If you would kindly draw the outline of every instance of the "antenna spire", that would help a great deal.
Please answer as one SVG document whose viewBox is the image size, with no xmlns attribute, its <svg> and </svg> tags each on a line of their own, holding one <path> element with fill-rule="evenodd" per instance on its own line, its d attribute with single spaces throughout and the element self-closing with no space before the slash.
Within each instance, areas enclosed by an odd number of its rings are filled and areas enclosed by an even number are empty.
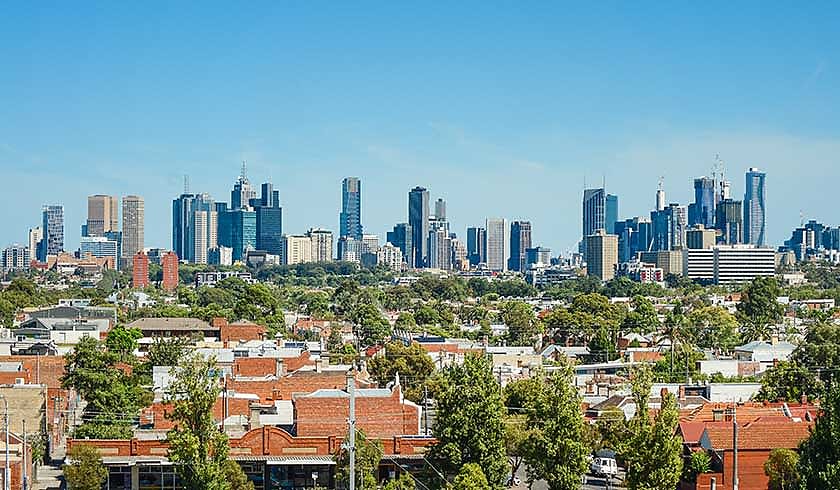
<svg viewBox="0 0 840 490">
<path fill-rule="evenodd" d="M 247 165 L 245 160 L 242 161 L 241 169 L 241 173 L 240 175 L 241 179 L 245 180 L 248 178 L 246 177 L 247 171 Z"/>
<path fill-rule="evenodd" d="M 184 188 L 184 194 L 188 194 L 189 192 L 189 175 L 185 174 L 184 174 L 183 178 Z"/>
</svg>

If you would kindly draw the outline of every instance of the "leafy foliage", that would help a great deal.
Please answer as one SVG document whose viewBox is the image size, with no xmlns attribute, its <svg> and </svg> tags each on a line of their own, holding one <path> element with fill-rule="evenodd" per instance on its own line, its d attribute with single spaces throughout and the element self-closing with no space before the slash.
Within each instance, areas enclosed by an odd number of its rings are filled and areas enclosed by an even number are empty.
<svg viewBox="0 0 840 490">
<path fill-rule="evenodd" d="M 770 327 L 782 318 L 783 306 L 776 301 L 782 292 L 774 277 L 758 277 L 744 287 L 741 293 L 741 299 L 737 307 L 737 316 L 742 326 L 742 336 L 744 341 L 765 340 L 770 338 Z"/>
<path fill-rule="evenodd" d="M 451 487 L 454 490 L 484 490 L 491 487 L 480 465 L 473 463 L 468 463 L 463 466 L 458 474 L 455 478 Z"/>
<path fill-rule="evenodd" d="M 102 459 L 96 447 L 86 444 L 74 445 L 67 454 L 68 458 L 72 463 L 63 467 L 64 478 L 67 484 L 68 490 L 100 490 L 107 477 L 108 472 L 102 462 Z"/>
<path fill-rule="evenodd" d="M 817 420 L 812 430 L 809 438 L 802 442 L 799 449 L 799 471 L 803 488 L 810 490 L 828 490 L 840 488 L 840 386 L 836 381 L 826 392 L 825 398 L 821 404 L 822 414 Z"/>
<path fill-rule="evenodd" d="M 357 429 L 355 437 L 355 453 L 356 487 L 362 490 L 375 490 L 378 484 L 376 474 L 384 452 L 381 441 L 377 439 L 368 439 L 364 431 Z M 342 446 L 335 456 L 337 468 L 336 475 L 337 481 L 346 483 L 350 482 L 349 467 L 349 452 Z M 345 440 L 349 440 L 349 435 Z"/>
<path fill-rule="evenodd" d="M 503 323 L 509 327 L 508 341 L 512 345 L 533 345 L 537 335 L 541 333 L 542 327 L 541 323 L 537 318 L 533 307 L 526 303 L 521 301 L 509 301 L 502 304 L 500 316 Z"/>
<path fill-rule="evenodd" d="M 769 478 L 769 487 L 773 490 L 788 490 L 796 487 L 799 481 L 798 463 L 799 457 L 796 452 L 786 448 L 776 448 L 771 451 L 767 460 L 764 464 L 764 472 Z"/>
<path fill-rule="evenodd" d="M 761 380 L 762 386 L 759 392 L 753 397 L 758 401 L 775 401 L 782 400 L 791 402 L 800 400 L 803 394 L 811 398 L 815 397 L 821 393 L 821 385 L 813 374 L 808 369 L 793 362 L 781 361 L 775 366 L 767 370 Z"/>
<path fill-rule="evenodd" d="M 443 384 L 436 398 L 438 405 L 438 417 L 434 435 L 438 443 L 430 450 L 430 459 L 448 476 L 455 475 L 465 464 L 474 463 L 483 468 L 491 489 L 501 487 L 507 471 L 505 443 L 504 407 L 500 388 L 493 376 L 491 363 L 486 357 L 478 355 L 468 355 L 462 365 L 449 366 L 444 372 Z"/>
<path fill-rule="evenodd" d="M 399 341 L 393 341 L 385 345 L 385 355 L 375 357 L 368 362 L 368 370 L 372 377 L 382 386 L 394 380 L 397 374 L 399 374 L 405 397 L 411 401 L 418 402 L 423 399 L 423 387 L 434 371 L 434 362 L 419 343 L 413 343 L 408 346 Z"/>
<path fill-rule="evenodd" d="M 707 473 L 711 471 L 711 458 L 707 452 L 702 450 L 692 452 L 684 468 L 684 474 L 683 479 L 689 482 L 696 482 L 697 476 L 703 473 Z"/>
</svg>

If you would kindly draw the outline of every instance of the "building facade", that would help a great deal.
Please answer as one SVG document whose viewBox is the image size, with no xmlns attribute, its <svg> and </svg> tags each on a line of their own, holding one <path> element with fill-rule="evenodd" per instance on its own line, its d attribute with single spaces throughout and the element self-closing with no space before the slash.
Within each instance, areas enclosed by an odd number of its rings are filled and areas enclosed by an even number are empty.
<svg viewBox="0 0 840 490">
<path fill-rule="evenodd" d="M 273 189 L 272 183 L 263 183 L 261 187 L 261 196 L 259 201 L 259 205 L 255 207 L 256 231 L 256 248 L 267 252 L 274 255 L 280 255 L 282 250 L 282 209 L 279 202 L 279 191 Z"/>
<path fill-rule="evenodd" d="M 510 242 L 508 234 L 507 220 L 503 218 L 488 218 L 485 225 L 486 235 L 486 243 L 485 247 L 486 253 L 486 263 L 488 268 L 492 271 L 503 272 L 507 270 L 508 259 L 510 255 L 509 244 Z"/>
<path fill-rule="evenodd" d="M 743 243 L 743 219 L 742 202 L 729 199 L 724 199 L 718 203 L 716 211 L 716 229 L 720 231 L 720 244 L 734 245 Z"/>
<path fill-rule="evenodd" d="M 16 271 L 24 271 L 29 270 L 30 262 L 29 248 L 24 245 L 14 244 L 0 251 L 0 269 L 2 269 L 3 274 Z"/>
<path fill-rule="evenodd" d="M 522 272 L 525 270 L 526 258 L 526 250 L 532 247 L 532 230 L 530 221 L 514 221 L 511 223 L 510 240 L 510 257 L 508 267 L 512 271 Z"/>
<path fill-rule="evenodd" d="M 428 253 L 429 217 L 429 194 L 428 190 L 422 187 L 415 187 L 409 193 L 409 201 L 408 210 L 409 222 L 412 232 L 412 245 L 413 249 L 412 254 L 413 262 L 411 265 L 415 268 L 422 268 L 427 265 Z"/>
<path fill-rule="evenodd" d="M 174 252 L 170 251 L 161 256 L 162 278 L 161 287 L 166 291 L 172 292 L 177 289 L 179 282 L 179 258 Z"/>
<path fill-rule="evenodd" d="M 604 188 L 584 189 L 582 205 L 582 235 L 584 239 L 592 234 L 599 229 L 605 229 L 606 217 L 606 194 Z"/>
<path fill-rule="evenodd" d="M 42 231 L 43 235 L 38 256 L 39 261 L 46 262 L 47 257 L 51 255 L 57 255 L 64 251 L 64 211 L 63 206 L 57 205 L 48 205 L 43 208 L 42 217 Z"/>
<path fill-rule="evenodd" d="M 118 218 L 118 200 L 115 196 L 101 195 L 88 196 L 88 216 L 84 230 L 83 236 L 104 236 L 105 232 L 115 231 L 119 231 Z"/>
<path fill-rule="evenodd" d="M 303 235 L 285 235 L 282 259 L 283 264 L 290 265 L 312 262 L 312 242 L 309 236 Z"/>
<path fill-rule="evenodd" d="M 144 249 L 144 220 L 145 212 L 144 201 L 142 197 L 134 195 L 129 195 L 122 198 L 122 231 L 121 260 L 126 266 L 132 262 L 135 255 Z"/>
<path fill-rule="evenodd" d="M 701 225 L 710 229 L 714 227 L 715 223 L 715 206 L 717 201 L 715 180 L 707 177 L 702 177 L 694 180 L 694 202 L 688 206 L 688 222 L 689 226 Z"/>
<path fill-rule="evenodd" d="M 604 227 L 608 234 L 615 234 L 614 225 L 618 221 L 619 211 L 619 199 L 617 195 L 607 194 L 605 200 L 605 213 L 604 211 L 605 220 Z"/>
<path fill-rule="evenodd" d="M 407 223 L 399 223 L 394 226 L 392 231 L 386 233 L 386 241 L 400 249 L 402 253 L 403 260 L 405 261 L 408 268 L 413 268 L 413 262 L 412 227 Z"/>
<path fill-rule="evenodd" d="M 761 246 L 765 245 L 766 219 L 765 184 L 766 174 L 760 171 L 756 168 L 750 168 L 746 175 L 746 181 L 744 203 L 743 238 L 744 243 Z"/>
<path fill-rule="evenodd" d="M 90 236 L 88 237 L 81 237 L 80 246 L 80 257 L 84 257 L 88 255 L 99 258 L 108 258 L 111 262 L 111 267 L 117 270 L 119 262 L 118 247 L 117 242 L 102 236 Z"/>
<path fill-rule="evenodd" d="M 136 289 L 140 289 L 148 287 L 150 282 L 149 273 L 149 257 L 142 251 L 135 253 L 132 259 L 133 266 L 132 271 L 132 287 Z"/>
<path fill-rule="evenodd" d="M 486 232 L 485 228 L 479 227 L 471 227 L 467 229 L 467 254 L 470 265 L 475 266 L 482 263 L 486 263 Z"/>
<path fill-rule="evenodd" d="M 361 220 L 361 180 L 357 177 L 348 177 L 342 180 L 342 210 L 340 214 L 340 221 L 339 236 L 350 236 L 360 241 L 363 231 Z"/>
<path fill-rule="evenodd" d="M 311 243 L 311 260 L 314 262 L 327 262 L 332 261 L 333 253 L 333 232 L 328 230 L 317 228 L 308 230 L 307 235 L 310 239 Z"/>
<path fill-rule="evenodd" d="M 601 229 L 586 237 L 586 251 L 587 275 L 596 277 L 602 281 L 608 281 L 614 278 L 616 273 L 618 262 L 618 236 L 607 234 L 605 230 Z"/>
</svg>

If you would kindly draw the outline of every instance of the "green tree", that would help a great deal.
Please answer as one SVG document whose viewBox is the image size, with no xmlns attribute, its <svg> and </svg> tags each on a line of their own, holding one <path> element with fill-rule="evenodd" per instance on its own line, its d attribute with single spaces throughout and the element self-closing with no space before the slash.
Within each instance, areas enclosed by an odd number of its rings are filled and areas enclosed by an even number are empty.
<svg viewBox="0 0 840 490">
<path fill-rule="evenodd" d="M 392 341 L 385 345 L 385 355 L 375 357 L 368 362 L 368 370 L 372 377 L 382 386 L 394 380 L 397 374 L 399 374 L 405 397 L 412 401 L 417 402 L 423 399 L 423 387 L 435 368 L 434 362 L 422 346 L 416 342 L 408 346 L 400 341 Z"/>
<path fill-rule="evenodd" d="M 67 454 L 68 458 L 73 463 L 63 466 L 63 474 L 69 490 L 100 490 L 107 477 L 108 472 L 102 462 L 102 458 L 95 446 L 86 444 L 74 445 Z"/>
<path fill-rule="evenodd" d="M 802 489 L 811 490 L 831 490 L 840 488 L 840 383 L 836 382 L 825 391 L 825 397 L 821 403 L 822 415 L 817 419 L 808 439 L 802 442 L 799 449 L 799 472 L 801 476 Z"/>
<path fill-rule="evenodd" d="M 510 382 L 504 387 L 503 394 L 504 403 L 512 415 L 519 414 L 523 414 L 533 406 L 542 389 L 542 383 L 540 379 L 536 377 L 530 377 L 515 380 Z"/>
<path fill-rule="evenodd" d="M 804 340 L 793 353 L 792 359 L 799 365 L 814 370 L 826 367 L 833 367 L 840 366 L 840 326 L 829 323 L 817 323 L 810 328 Z M 833 373 L 830 369 L 825 371 L 824 381 L 828 379 Z"/>
<path fill-rule="evenodd" d="M 776 301 L 782 292 L 775 278 L 771 277 L 758 277 L 744 287 L 741 292 L 741 300 L 737 306 L 737 316 L 742 326 L 742 336 L 744 341 L 765 340 L 770 339 L 770 327 L 776 324 L 782 317 L 784 310 L 783 306 Z"/>
<path fill-rule="evenodd" d="M 626 483 L 629 490 L 674 490 L 682 473 L 683 462 L 681 456 L 682 442 L 675 430 L 679 420 L 679 413 L 674 395 L 669 393 L 664 395 L 659 412 L 653 420 L 649 414 L 648 403 L 652 382 L 652 373 L 649 366 L 644 365 L 633 370 L 631 378 L 631 389 L 635 403 L 636 413 L 629 423 L 629 436 L 620 447 L 618 453 L 627 465 L 627 474 Z"/>
<path fill-rule="evenodd" d="M 452 490 L 485 490 L 489 488 L 494 488 L 490 484 L 481 466 L 475 463 L 466 463 L 461 469 L 455 478 L 451 487 Z"/>
<path fill-rule="evenodd" d="M 581 400 L 573 381 L 574 377 L 571 366 L 567 365 L 555 371 L 543 381 L 541 390 L 527 414 L 528 425 L 531 429 L 531 434 L 526 445 L 527 449 L 525 460 L 528 470 L 529 481 L 546 480 L 550 490 L 570 490 L 579 488 L 582 476 L 587 469 L 586 458 L 589 448 L 585 441 L 583 416 L 581 410 Z"/>
<path fill-rule="evenodd" d="M 374 490 L 378 487 L 377 475 L 380 462 L 384 453 L 381 441 L 377 439 L 368 439 L 364 431 L 357 429 L 355 439 L 355 456 L 356 488 L 363 490 Z M 336 466 L 336 478 L 337 482 L 349 483 L 350 479 L 349 470 L 349 453 L 342 445 L 335 456 Z M 345 440 L 349 440 L 349 435 Z"/>
<path fill-rule="evenodd" d="M 532 306 L 522 301 L 509 301 L 504 303 L 501 307 L 500 317 L 503 323 L 509 327 L 508 340 L 511 345 L 533 345 L 536 336 L 541 333 L 542 326 L 538 319 Z"/>
<path fill-rule="evenodd" d="M 803 394 L 813 399 L 821 393 L 821 387 L 815 375 L 806 368 L 793 362 L 782 361 L 766 371 L 761 379 L 762 387 L 754 397 L 756 400 L 773 402 L 783 400 L 791 402 L 800 400 Z"/>
<path fill-rule="evenodd" d="M 413 477 L 406 473 L 403 473 L 397 478 L 389 481 L 383 488 L 383 490 L 416 490 L 416 485 Z"/>
<path fill-rule="evenodd" d="M 637 295 L 632 298 L 631 302 L 632 310 L 628 312 L 621 325 L 621 330 L 625 332 L 633 332 L 643 334 L 657 331 L 660 325 L 657 313 L 651 301 L 643 296 Z"/>
<path fill-rule="evenodd" d="M 603 412 L 596 421 L 596 429 L 600 438 L 601 446 L 607 448 L 614 450 L 618 448 L 628 435 L 628 426 L 625 414 L 619 407 L 612 407 Z"/>
<path fill-rule="evenodd" d="M 229 490 L 254 490 L 254 485 L 247 477 L 247 476 L 236 461 L 229 459 L 222 464 L 222 471 L 224 480 L 229 484 Z"/>
<path fill-rule="evenodd" d="M 511 464 L 511 474 L 516 474 L 520 468 L 528 451 L 528 447 L 529 441 L 532 436 L 532 432 L 528 427 L 528 421 L 525 415 L 513 415 L 506 418 L 505 423 L 505 431 L 506 453 Z"/>
<path fill-rule="evenodd" d="M 199 354 L 194 353 L 185 357 L 179 365 L 172 370 L 173 378 L 166 392 L 166 402 L 171 403 L 173 408 L 167 416 L 176 425 L 167 433 L 168 457 L 176 466 L 176 470 L 185 488 L 189 490 L 231 490 L 231 482 L 241 477 L 234 475 L 236 469 L 227 465 L 229 447 L 227 436 L 222 432 L 214 419 L 213 408 L 220 392 L 219 379 L 219 372 L 215 364 L 215 359 L 206 359 Z"/>
<path fill-rule="evenodd" d="M 799 457 L 796 452 L 786 448 L 776 448 L 771 451 L 767 460 L 764 464 L 764 472 L 769 478 L 769 487 L 774 490 L 789 490 L 794 488 L 798 485 L 799 479 L 798 465 Z"/>
<path fill-rule="evenodd" d="M 434 433 L 438 443 L 430 450 L 430 458 L 448 477 L 456 474 L 466 463 L 474 463 L 483 468 L 490 486 L 484 488 L 500 488 L 507 472 L 505 441 L 504 407 L 500 388 L 494 378 L 490 361 L 487 357 L 475 354 L 466 356 L 463 365 L 447 367 L 443 374 L 443 384 L 436 395 L 438 416 Z"/>
<path fill-rule="evenodd" d="M 702 349 L 718 349 L 724 352 L 729 352 L 739 343 L 738 322 L 736 318 L 724 308 L 717 306 L 707 306 L 694 309 L 688 314 L 687 321 L 686 335 L 694 345 Z"/>
<path fill-rule="evenodd" d="M 375 305 L 367 303 L 360 305 L 354 309 L 351 315 L 351 320 L 356 326 L 357 335 L 361 340 L 364 345 L 374 345 L 388 338 L 391 333 L 391 327 Z"/>
<path fill-rule="evenodd" d="M 696 482 L 697 476 L 703 473 L 707 473 L 711 471 L 711 459 L 707 451 L 698 451 L 692 452 L 684 469 L 683 480 L 690 482 Z"/>
<path fill-rule="evenodd" d="M 142 337 L 142 332 L 138 329 L 134 328 L 128 329 L 118 325 L 111 329 L 108 333 L 105 342 L 107 349 L 124 359 L 129 357 L 133 360 L 133 352 L 138 348 L 137 340 Z"/>
</svg>

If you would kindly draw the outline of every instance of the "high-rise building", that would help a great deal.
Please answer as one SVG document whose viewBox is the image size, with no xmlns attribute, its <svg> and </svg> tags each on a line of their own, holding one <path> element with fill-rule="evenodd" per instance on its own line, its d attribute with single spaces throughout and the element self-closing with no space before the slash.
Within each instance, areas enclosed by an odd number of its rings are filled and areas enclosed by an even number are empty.
<svg viewBox="0 0 840 490">
<path fill-rule="evenodd" d="M 231 192 L 231 210 L 247 209 L 251 207 L 251 203 L 253 199 L 256 199 L 256 192 L 252 187 L 246 175 L 246 163 L 243 161 L 240 174 Z"/>
<path fill-rule="evenodd" d="M 386 241 L 400 249 L 402 253 L 402 257 L 406 262 L 408 268 L 413 268 L 413 264 L 412 227 L 407 223 L 400 223 L 394 226 L 393 231 L 387 232 L 386 237 Z"/>
<path fill-rule="evenodd" d="M 604 188 L 597 188 L 584 190 L 582 206 L 582 235 L 584 239 L 598 229 L 605 229 L 605 218 L 606 195 Z"/>
<path fill-rule="evenodd" d="M 90 237 L 82 237 L 80 243 L 80 256 L 84 257 L 88 255 L 98 258 L 105 258 L 109 259 L 111 269 L 117 269 L 119 261 L 117 242 L 101 236 L 92 236 Z"/>
<path fill-rule="evenodd" d="M 124 266 L 128 265 L 132 262 L 135 255 L 144 248 L 144 201 L 142 197 L 133 195 L 129 195 L 122 198 L 122 229 L 121 260 Z"/>
<path fill-rule="evenodd" d="M 38 260 L 38 255 L 39 245 L 43 237 L 42 229 L 41 227 L 29 228 L 28 240 L 28 244 L 29 254 L 30 260 Z"/>
<path fill-rule="evenodd" d="M 650 220 L 643 217 L 635 217 L 623 221 L 617 222 L 615 226 L 615 235 L 618 236 L 619 258 L 620 263 L 628 262 L 640 252 L 646 252 L 651 250 L 653 246 L 653 228 Z"/>
<path fill-rule="evenodd" d="M 465 243 L 457 238 L 452 234 L 450 238 L 452 253 L 452 258 L 451 260 L 452 268 L 456 270 L 469 270 L 469 265 Z"/>
<path fill-rule="evenodd" d="M 486 233 L 486 260 L 487 266 L 490 270 L 503 272 L 507 270 L 507 266 L 509 255 L 509 231 L 507 225 L 507 220 L 503 218 L 487 218 L 485 227 Z"/>
<path fill-rule="evenodd" d="M 429 217 L 429 191 L 422 187 L 415 187 L 409 193 L 409 201 L 408 210 L 409 222 L 412 232 L 412 245 L 413 267 L 418 268 L 422 268 L 427 265 L 428 253 Z"/>
<path fill-rule="evenodd" d="M 665 192 L 663 188 L 663 183 L 660 179 L 658 186 L 656 194 L 655 205 L 655 211 L 664 211 L 666 204 L 666 196 Z"/>
<path fill-rule="evenodd" d="M 685 247 L 685 235 L 687 228 L 687 211 L 685 206 L 681 206 L 676 203 L 671 203 L 664 210 L 651 212 L 652 234 L 652 250 L 656 251 L 665 250 L 673 250 L 680 249 Z"/>
<path fill-rule="evenodd" d="M 179 258 L 174 252 L 170 251 L 161 256 L 162 278 L 161 288 L 167 291 L 173 291 L 177 289 L 179 282 Z"/>
<path fill-rule="evenodd" d="M 100 236 L 104 236 L 105 232 L 114 231 L 118 231 L 118 213 L 117 198 L 113 196 L 103 195 L 94 195 L 88 197 L 88 216 L 84 235 L 93 237 Z"/>
<path fill-rule="evenodd" d="M 14 244 L 0 251 L 0 270 L 4 274 L 16 271 L 25 271 L 29 269 L 30 265 L 29 247 L 24 245 Z"/>
<path fill-rule="evenodd" d="M 474 266 L 482 263 L 486 263 L 486 232 L 485 228 L 477 227 L 467 228 L 467 252 L 469 263 Z"/>
<path fill-rule="evenodd" d="M 743 238 L 744 243 L 761 246 L 765 245 L 766 219 L 765 184 L 766 173 L 760 171 L 756 168 L 750 168 L 746 175 L 746 181 L 744 203 Z"/>
<path fill-rule="evenodd" d="M 429 262 L 428 266 L 433 269 L 448 270 L 452 269 L 451 259 L 452 255 L 451 244 L 451 240 L 447 232 L 442 229 L 430 230 L 429 237 Z"/>
<path fill-rule="evenodd" d="M 716 195 L 715 180 L 707 177 L 702 177 L 694 180 L 694 203 L 690 204 L 688 208 L 688 226 L 701 225 L 709 229 L 713 228 L 715 224 L 715 205 L 717 200 Z"/>
<path fill-rule="evenodd" d="M 223 227 L 220 227 L 220 237 L 223 237 L 225 241 L 220 243 L 221 245 L 233 248 L 233 261 L 244 261 L 248 251 L 257 249 L 257 212 L 252 209 L 242 208 L 226 211 L 223 221 Z"/>
<path fill-rule="evenodd" d="M 714 248 L 715 253 L 714 260 L 714 284 L 723 284 L 742 283 L 751 281 L 757 277 L 773 277 L 775 273 L 775 250 L 771 248 L 758 247 L 747 245 L 737 245 L 725 246 L 721 245 Z"/>
<path fill-rule="evenodd" d="M 327 262 L 332 261 L 333 239 L 333 232 L 328 230 L 317 228 L 313 228 L 306 232 L 311 241 L 311 260 L 314 262 Z"/>
<path fill-rule="evenodd" d="M 377 264 L 386 266 L 389 269 L 395 272 L 399 272 L 402 270 L 403 258 L 401 249 L 390 243 L 387 243 L 381 247 L 377 253 Z"/>
<path fill-rule="evenodd" d="M 172 248 L 174 253 L 188 262 L 192 260 L 193 245 L 191 228 L 193 219 L 192 215 L 196 194 L 185 193 L 173 200 L 172 211 L 173 209 L 172 228 Z"/>
<path fill-rule="evenodd" d="M 617 195 L 607 194 L 605 200 L 605 230 L 610 234 L 614 234 L 614 228 L 615 224 L 618 220 L 619 212 L 619 201 Z"/>
<path fill-rule="evenodd" d="M 743 221 L 742 202 L 729 199 L 724 199 L 718 203 L 716 211 L 716 219 L 715 228 L 720 231 L 720 243 L 730 245 L 740 244 L 743 243 Z"/>
<path fill-rule="evenodd" d="M 691 249 L 711 249 L 716 243 L 716 231 L 713 229 L 706 229 L 703 224 L 698 224 L 686 231 L 686 248 Z"/>
<path fill-rule="evenodd" d="M 618 261 L 618 237 L 614 235 L 609 235 L 603 229 L 599 229 L 592 234 L 586 237 L 586 251 L 587 275 L 596 277 L 603 281 L 609 281 L 615 277 Z"/>
<path fill-rule="evenodd" d="M 362 241 L 348 236 L 338 238 L 337 249 L 338 260 L 346 262 L 361 263 L 362 253 Z"/>
<path fill-rule="evenodd" d="M 132 287 L 136 289 L 141 289 L 149 286 L 149 258 L 142 250 L 135 253 L 132 258 L 133 267 L 132 270 Z"/>
<path fill-rule="evenodd" d="M 342 210 L 340 214 L 340 236 L 349 236 L 361 241 L 363 231 L 361 220 L 361 183 L 359 177 L 348 177 L 342 180 Z"/>
<path fill-rule="evenodd" d="M 438 198 L 435 203 L 435 213 L 434 215 L 437 220 L 447 220 L 446 207 L 446 201 L 442 198 Z"/>
<path fill-rule="evenodd" d="M 526 250 L 531 248 L 532 236 L 531 221 L 512 221 L 510 231 L 510 257 L 508 267 L 511 270 L 521 272 L 525 271 L 526 255 Z"/>
<path fill-rule="evenodd" d="M 535 247 L 526 249 L 526 271 L 530 265 L 547 266 L 551 264 L 551 249 L 544 247 Z"/>
<path fill-rule="evenodd" d="M 282 240 L 282 209 L 279 202 L 279 191 L 273 189 L 272 183 L 263 183 L 261 187 L 261 197 L 259 201 L 259 205 L 255 207 L 256 223 L 256 249 L 265 251 L 276 256 L 281 254 L 283 245 Z"/>
<path fill-rule="evenodd" d="M 312 262 L 312 242 L 309 236 L 303 235 L 285 235 L 282 259 L 284 264 L 289 265 Z"/>
<path fill-rule="evenodd" d="M 191 227 L 193 240 L 191 244 L 192 250 L 191 262 L 198 264 L 208 264 L 208 253 L 211 248 L 215 247 L 210 245 L 209 237 L 211 236 L 212 220 L 211 212 L 203 210 L 195 210 L 192 214 Z"/>
<path fill-rule="evenodd" d="M 64 213 L 63 206 L 57 205 L 48 205 L 43 208 L 42 218 L 43 216 L 42 229 L 43 236 L 41 243 L 38 259 L 42 262 L 46 262 L 48 256 L 52 255 L 56 255 L 64 251 Z"/>
</svg>

